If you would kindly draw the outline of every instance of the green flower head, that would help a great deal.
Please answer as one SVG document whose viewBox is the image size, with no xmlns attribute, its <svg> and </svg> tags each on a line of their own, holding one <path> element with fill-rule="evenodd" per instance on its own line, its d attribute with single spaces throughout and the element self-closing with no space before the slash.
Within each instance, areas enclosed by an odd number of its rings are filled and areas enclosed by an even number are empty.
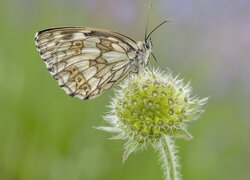
<svg viewBox="0 0 250 180">
<path fill-rule="evenodd" d="M 156 147 L 161 143 L 164 136 L 175 137 L 183 137 L 189 139 L 192 137 L 187 131 L 187 125 L 198 118 L 203 111 L 202 107 L 206 102 L 208 98 L 201 99 L 201 100 L 195 97 L 191 97 L 191 89 L 189 84 L 185 85 L 182 80 L 179 80 L 178 77 L 173 77 L 172 72 L 165 72 L 158 70 L 151 70 L 146 69 L 142 74 L 132 76 L 121 84 L 119 90 L 117 90 L 110 106 L 111 110 L 104 118 L 109 125 L 105 127 L 99 127 L 99 129 L 115 133 L 114 139 L 126 139 L 125 147 L 124 160 L 127 158 L 130 153 L 144 148 L 150 144 Z"/>
</svg>

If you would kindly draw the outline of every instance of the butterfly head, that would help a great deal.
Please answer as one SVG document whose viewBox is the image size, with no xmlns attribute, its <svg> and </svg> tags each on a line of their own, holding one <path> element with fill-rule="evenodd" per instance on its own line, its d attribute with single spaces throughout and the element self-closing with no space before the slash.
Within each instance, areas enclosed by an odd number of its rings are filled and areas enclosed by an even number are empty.
<svg viewBox="0 0 250 180">
<path fill-rule="evenodd" d="M 151 38 L 146 39 L 143 43 L 143 46 L 145 50 L 147 50 L 151 52 L 153 48 L 153 46 Z"/>
<path fill-rule="evenodd" d="M 144 62 L 144 66 L 147 66 L 149 62 L 149 57 L 152 52 L 153 48 L 153 46 L 151 38 L 149 38 L 143 42 L 143 50 L 145 55 Z"/>
<path fill-rule="evenodd" d="M 137 60 L 141 66 L 142 67 L 144 67 L 148 65 L 149 61 L 149 57 L 152 52 L 152 50 L 153 48 L 151 39 L 146 40 L 148 41 L 140 41 L 137 43 L 138 47 L 138 51 L 136 53 L 136 58 Z"/>
</svg>

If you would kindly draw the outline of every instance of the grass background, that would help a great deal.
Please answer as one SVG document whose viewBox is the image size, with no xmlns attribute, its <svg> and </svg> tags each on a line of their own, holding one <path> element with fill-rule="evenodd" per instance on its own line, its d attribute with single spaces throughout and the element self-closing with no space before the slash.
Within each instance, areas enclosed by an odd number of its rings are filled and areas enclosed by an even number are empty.
<svg viewBox="0 0 250 180">
<path fill-rule="evenodd" d="M 35 48 L 34 41 L 34 33 L 45 28 L 61 26 L 86 26 L 104 28 L 120 32 L 129 36 L 136 40 L 142 40 L 145 29 L 146 16 L 149 2 L 142 0 L 108 0 L 104 1 L 92 0 L 2 0 L 0 8 L 0 124 L 0 180 L 107 180 L 143 180 L 162 179 L 162 173 L 157 160 L 159 155 L 151 148 L 141 153 L 134 154 L 122 166 L 122 142 L 107 140 L 111 135 L 91 128 L 103 124 L 102 116 L 107 110 L 107 106 L 112 95 L 112 90 L 93 100 L 83 101 L 69 97 L 61 90 L 47 71 Z M 232 180 L 245 180 L 250 178 L 250 147 L 249 132 L 250 124 L 249 120 L 250 100 L 250 61 L 249 57 L 250 41 L 250 2 L 246 0 L 213 0 L 207 1 L 185 0 L 154 0 L 149 25 L 151 29 L 163 20 L 168 20 L 172 21 L 153 34 L 154 53 L 162 66 L 168 67 L 187 81 L 191 80 L 194 92 L 201 97 L 212 96 L 205 107 L 206 111 L 201 118 L 190 126 L 190 131 L 194 137 L 192 141 L 177 140 L 181 157 L 182 171 L 185 180 L 219 180 L 223 179 Z"/>
</svg>

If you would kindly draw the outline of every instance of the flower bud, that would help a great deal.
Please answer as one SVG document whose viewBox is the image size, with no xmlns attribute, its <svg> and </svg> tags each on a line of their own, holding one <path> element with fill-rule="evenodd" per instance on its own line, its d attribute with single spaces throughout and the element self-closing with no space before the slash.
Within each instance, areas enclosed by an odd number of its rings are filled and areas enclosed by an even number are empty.
<svg viewBox="0 0 250 180">
<path fill-rule="evenodd" d="M 178 77 L 173 77 L 170 72 L 164 73 L 158 70 L 152 71 L 146 69 L 142 74 L 132 76 L 121 84 L 114 97 L 111 104 L 111 112 L 104 119 L 109 123 L 110 127 L 101 127 L 100 129 L 116 133 L 116 138 L 121 139 L 126 139 L 124 160 L 132 152 L 141 149 L 149 144 L 155 146 L 162 141 L 163 136 L 191 138 L 191 135 L 186 131 L 187 126 L 203 112 L 202 107 L 206 102 L 208 98 L 200 99 L 191 97 L 191 89 L 189 84 L 184 85 L 183 81 L 178 79 Z"/>
</svg>

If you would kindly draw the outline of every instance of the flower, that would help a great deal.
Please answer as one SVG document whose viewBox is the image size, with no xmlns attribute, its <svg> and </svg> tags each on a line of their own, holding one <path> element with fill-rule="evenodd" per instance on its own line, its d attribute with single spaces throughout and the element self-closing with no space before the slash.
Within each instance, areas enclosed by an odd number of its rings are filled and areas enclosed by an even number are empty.
<svg viewBox="0 0 250 180">
<path fill-rule="evenodd" d="M 129 155 L 134 151 L 140 150 L 145 148 L 150 144 L 155 147 L 164 142 L 163 139 L 164 136 L 172 137 L 183 137 L 189 140 L 192 136 L 187 132 L 187 127 L 190 122 L 196 120 L 203 111 L 202 107 L 206 102 L 208 98 L 201 99 L 191 96 L 191 88 L 189 83 L 185 85 L 182 80 L 178 79 L 178 76 L 174 77 L 170 71 L 165 72 L 161 70 L 152 70 L 146 69 L 138 75 L 133 75 L 122 83 L 121 83 L 120 87 L 116 92 L 110 106 L 110 112 L 103 118 L 108 125 L 104 127 L 99 127 L 99 129 L 114 133 L 116 135 L 112 139 L 122 139 L 126 140 L 123 160 L 126 160 Z"/>
</svg>

